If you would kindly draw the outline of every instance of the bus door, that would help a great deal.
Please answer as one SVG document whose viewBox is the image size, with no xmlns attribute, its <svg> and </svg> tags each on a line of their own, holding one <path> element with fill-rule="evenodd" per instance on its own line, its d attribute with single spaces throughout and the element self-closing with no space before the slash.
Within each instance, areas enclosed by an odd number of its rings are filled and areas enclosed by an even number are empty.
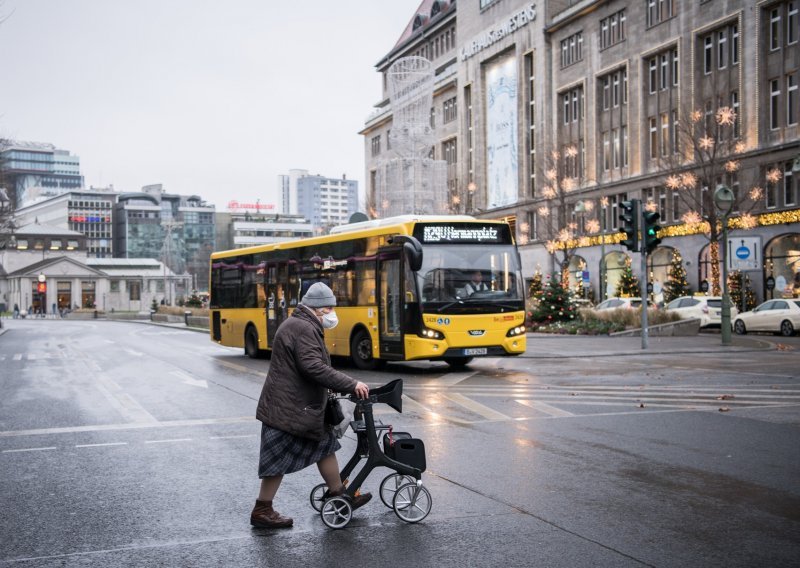
<svg viewBox="0 0 800 568">
<path fill-rule="evenodd" d="M 404 352 L 402 328 L 403 308 L 403 278 L 401 249 L 392 251 L 382 252 L 378 254 L 379 296 L 379 338 L 381 358 L 390 359 L 403 359 Z"/>
<path fill-rule="evenodd" d="M 286 297 L 287 277 L 287 266 L 286 262 L 280 262 L 276 263 L 268 263 L 266 273 L 267 305 L 266 316 L 267 314 L 267 341 L 269 348 L 272 348 L 275 334 L 278 328 L 287 315 L 286 305 L 287 301 Z"/>
</svg>

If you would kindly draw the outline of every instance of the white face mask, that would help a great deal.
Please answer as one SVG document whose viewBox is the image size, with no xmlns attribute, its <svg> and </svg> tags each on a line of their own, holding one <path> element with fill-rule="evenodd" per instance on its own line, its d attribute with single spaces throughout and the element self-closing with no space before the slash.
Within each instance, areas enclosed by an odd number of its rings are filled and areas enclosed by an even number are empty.
<svg viewBox="0 0 800 568">
<path fill-rule="evenodd" d="M 322 316 L 322 324 L 323 328 L 328 329 L 333 329 L 338 325 L 339 321 L 335 311 L 330 312 Z"/>
</svg>

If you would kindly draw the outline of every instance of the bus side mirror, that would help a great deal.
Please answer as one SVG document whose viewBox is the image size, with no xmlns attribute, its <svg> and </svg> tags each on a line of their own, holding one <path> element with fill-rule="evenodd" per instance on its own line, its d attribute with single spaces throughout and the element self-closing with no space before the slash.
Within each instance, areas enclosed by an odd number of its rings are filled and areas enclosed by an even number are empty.
<svg viewBox="0 0 800 568">
<path fill-rule="evenodd" d="M 403 249 L 408 261 L 409 268 L 415 272 L 421 269 L 423 257 L 423 253 L 421 245 L 417 239 L 411 236 L 403 235 L 396 235 L 388 239 L 389 244 L 399 243 L 403 243 Z"/>
</svg>

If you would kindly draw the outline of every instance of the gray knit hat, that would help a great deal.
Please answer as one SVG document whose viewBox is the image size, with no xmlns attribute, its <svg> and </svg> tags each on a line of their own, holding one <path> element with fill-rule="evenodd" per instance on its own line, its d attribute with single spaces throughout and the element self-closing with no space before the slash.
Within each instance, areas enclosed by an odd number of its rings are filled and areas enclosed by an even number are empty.
<svg viewBox="0 0 800 568">
<path fill-rule="evenodd" d="M 316 308 L 331 307 L 336 306 L 336 299 L 332 291 L 327 285 L 322 282 L 316 282 L 310 287 L 302 298 L 301 303 L 309 307 Z"/>
</svg>

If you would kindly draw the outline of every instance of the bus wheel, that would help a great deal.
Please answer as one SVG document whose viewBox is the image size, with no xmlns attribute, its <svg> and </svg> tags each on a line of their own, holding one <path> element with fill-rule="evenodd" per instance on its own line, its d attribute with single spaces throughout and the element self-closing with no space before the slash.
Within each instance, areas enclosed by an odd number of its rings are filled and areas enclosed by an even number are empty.
<svg viewBox="0 0 800 568">
<path fill-rule="evenodd" d="M 355 333 L 351 341 L 351 359 L 356 367 L 363 370 L 372 370 L 378 367 L 379 361 L 373 357 L 372 348 L 372 341 L 369 333 L 362 329 Z"/>
<path fill-rule="evenodd" d="M 261 352 L 258 348 L 258 332 L 254 326 L 249 326 L 245 333 L 245 354 L 251 358 L 256 359 L 261 357 Z"/>
<path fill-rule="evenodd" d="M 463 367 L 467 365 L 472 361 L 473 357 L 450 357 L 443 359 L 447 364 L 454 368 L 459 368 Z"/>
</svg>

